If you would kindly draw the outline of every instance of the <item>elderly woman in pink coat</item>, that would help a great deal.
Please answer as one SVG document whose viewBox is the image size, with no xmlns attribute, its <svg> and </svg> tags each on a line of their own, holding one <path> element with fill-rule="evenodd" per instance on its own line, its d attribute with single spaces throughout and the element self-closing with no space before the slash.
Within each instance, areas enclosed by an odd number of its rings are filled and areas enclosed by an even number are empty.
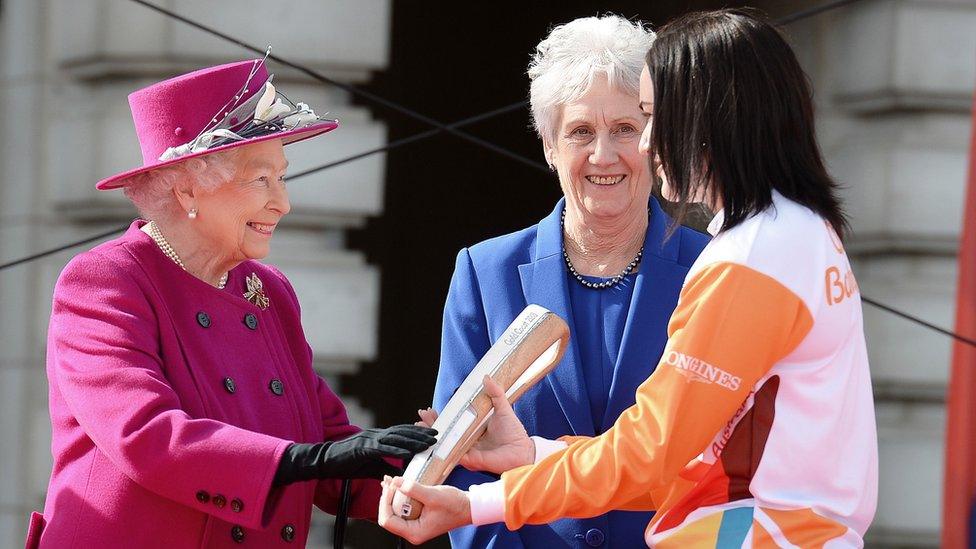
<svg viewBox="0 0 976 549">
<path fill-rule="evenodd" d="M 99 182 L 98 189 L 122 188 L 146 220 L 136 220 L 123 236 L 75 257 L 62 272 L 55 289 L 47 352 L 54 462 L 44 512 L 32 516 L 27 547 L 160 547 L 305 546 L 313 505 L 335 513 L 342 479 L 352 478 L 350 516 L 375 519 L 381 490 L 376 478 L 397 469 L 390 458 L 404 459 L 434 443 L 434 431 L 413 425 L 363 431 L 349 424 L 343 404 L 312 368 L 312 355 L 301 326 L 298 298 L 283 273 L 257 261 L 267 255 L 274 230 L 290 208 L 284 178 L 287 164 L 282 145 L 331 131 L 338 123 L 320 118 L 303 103 L 294 104 L 275 90 L 261 59 L 205 69 L 150 86 L 129 96 L 145 165 Z"/>
</svg>

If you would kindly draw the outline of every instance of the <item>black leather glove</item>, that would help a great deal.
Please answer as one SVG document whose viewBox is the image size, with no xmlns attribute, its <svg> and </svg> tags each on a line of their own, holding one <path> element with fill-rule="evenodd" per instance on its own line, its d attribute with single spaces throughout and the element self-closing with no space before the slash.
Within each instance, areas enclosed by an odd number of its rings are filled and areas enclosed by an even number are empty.
<svg viewBox="0 0 976 549">
<path fill-rule="evenodd" d="M 338 479 L 370 478 L 379 479 L 386 475 L 399 475 L 403 470 L 382 459 L 388 457 L 408 460 L 415 454 L 423 451 L 436 442 L 434 429 L 413 425 L 398 425 L 383 429 L 367 429 L 340 441 L 311 444 L 295 443 L 287 448 L 279 464 L 274 480 L 276 486 L 289 484 L 298 481 L 333 478 Z"/>
</svg>

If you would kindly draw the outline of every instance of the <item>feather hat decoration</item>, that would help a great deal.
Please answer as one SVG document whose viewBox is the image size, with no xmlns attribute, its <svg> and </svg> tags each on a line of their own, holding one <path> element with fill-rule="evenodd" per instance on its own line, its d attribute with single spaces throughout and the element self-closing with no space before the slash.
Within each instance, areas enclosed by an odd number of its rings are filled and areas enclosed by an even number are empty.
<svg viewBox="0 0 976 549">
<path fill-rule="evenodd" d="M 132 93 L 128 98 L 143 158 L 143 166 L 100 180 L 96 187 L 102 191 L 133 184 L 133 176 L 158 168 L 199 156 L 272 139 L 279 139 L 288 144 L 326 133 L 338 127 L 338 121 L 320 117 L 306 104 L 293 102 L 272 84 L 273 76 L 268 74 L 263 58 L 206 68 L 163 81 Z"/>
</svg>

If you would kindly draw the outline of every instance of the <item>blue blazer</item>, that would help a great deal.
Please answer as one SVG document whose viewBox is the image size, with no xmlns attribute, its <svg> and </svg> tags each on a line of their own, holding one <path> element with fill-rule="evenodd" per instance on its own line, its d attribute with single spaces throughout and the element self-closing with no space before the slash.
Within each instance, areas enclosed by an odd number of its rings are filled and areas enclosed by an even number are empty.
<svg viewBox="0 0 976 549">
<path fill-rule="evenodd" d="M 594 425 L 574 338 L 559 365 L 543 380 L 527 391 L 514 407 L 529 434 L 554 439 L 564 435 L 597 435 L 611 427 L 622 411 L 634 404 L 636 389 L 655 369 L 667 340 L 666 329 L 687 272 L 708 240 L 705 235 L 681 226 L 665 243 L 665 233 L 670 221 L 653 197 L 649 204 L 650 217 L 643 258 L 635 282 L 605 414 L 599 425 Z M 570 327 L 574 327 L 566 268 L 561 252 L 562 238 L 560 215 L 565 203 L 561 198 L 552 213 L 535 226 L 483 242 L 459 252 L 444 312 L 440 367 L 433 402 L 439 412 L 481 357 L 527 304 L 540 304 L 565 319 Z M 589 519 L 564 519 L 545 525 L 526 526 L 512 533 L 503 524 L 455 529 L 450 534 L 453 547 L 474 548 L 644 547 L 644 532 L 652 513 L 615 511 Z M 471 472 L 458 466 L 446 482 L 460 488 L 498 479 L 488 474 Z"/>
</svg>

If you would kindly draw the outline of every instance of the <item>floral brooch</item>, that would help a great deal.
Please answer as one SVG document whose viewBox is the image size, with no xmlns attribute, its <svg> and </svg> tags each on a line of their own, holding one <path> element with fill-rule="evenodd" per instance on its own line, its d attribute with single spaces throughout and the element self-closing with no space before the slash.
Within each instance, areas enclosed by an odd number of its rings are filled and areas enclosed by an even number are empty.
<svg viewBox="0 0 976 549">
<path fill-rule="evenodd" d="M 266 310 L 270 304 L 269 298 L 266 295 L 263 290 L 263 283 L 253 271 L 250 276 L 245 278 L 247 290 L 243 295 L 245 299 L 253 304 L 262 310 Z"/>
</svg>

